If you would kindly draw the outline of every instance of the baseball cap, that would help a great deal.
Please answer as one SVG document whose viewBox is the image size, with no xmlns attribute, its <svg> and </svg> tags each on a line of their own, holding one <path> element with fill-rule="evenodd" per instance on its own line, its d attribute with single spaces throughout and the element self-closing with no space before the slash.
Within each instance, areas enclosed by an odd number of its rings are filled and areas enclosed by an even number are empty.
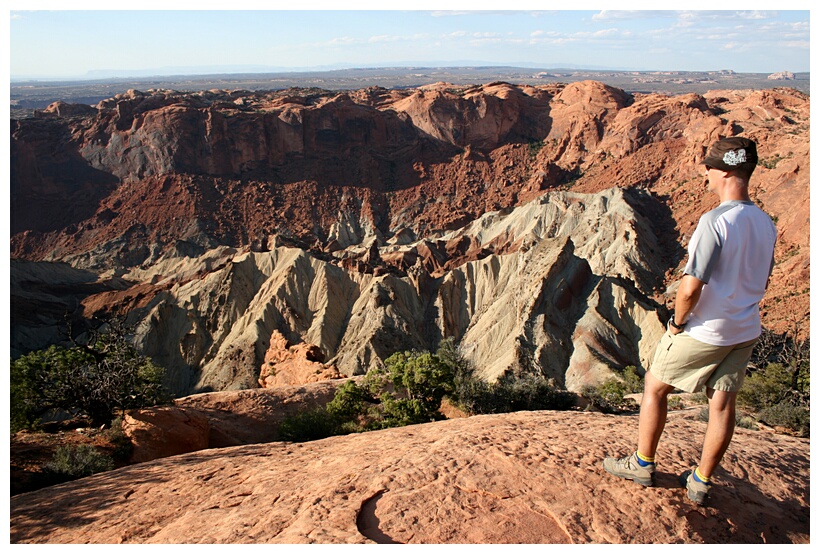
<svg viewBox="0 0 820 554">
<path fill-rule="evenodd" d="M 750 171 L 754 169 L 757 163 L 758 159 L 755 142 L 747 138 L 741 137 L 730 137 L 723 138 L 713 143 L 707 155 L 702 162 L 703 165 L 716 168 L 725 171 L 730 171 L 740 169 L 744 169 Z"/>
</svg>

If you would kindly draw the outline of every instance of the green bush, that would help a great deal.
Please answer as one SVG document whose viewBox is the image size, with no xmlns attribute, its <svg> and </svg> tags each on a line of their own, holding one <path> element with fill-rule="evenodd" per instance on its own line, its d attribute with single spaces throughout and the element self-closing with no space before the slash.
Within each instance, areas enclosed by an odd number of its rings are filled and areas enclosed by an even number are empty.
<svg viewBox="0 0 820 554">
<path fill-rule="evenodd" d="M 104 330 L 95 332 L 89 344 L 66 348 L 54 345 L 44 350 L 29 353 L 10 363 L 10 415 L 12 431 L 34 427 L 45 412 L 54 409 L 88 416 L 94 425 L 100 425 L 111 421 L 117 410 L 157 405 L 169 400 L 169 396 L 163 384 L 164 370 L 142 355 L 130 344 L 122 327 L 113 324 Z"/>
<path fill-rule="evenodd" d="M 529 410 L 557 410 L 566 409 L 574 404 L 574 396 L 566 391 L 560 389 L 550 380 L 541 375 L 528 374 L 520 377 L 505 375 L 492 384 L 477 379 L 464 382 L 458 390 L 457 404 L 470 414 L 479 414 L 502 413 Z"/>
<path fill-rule="evenodd" d="M 440 418 L 438 410 L 445 395 L 452 392 L 454 385 L 454 376 L 451 368 L 436 355 L 426 352 L 397 352 L 385 360 L 385 375 L 394 388 L 395 393 L 383 392 L 391 402 L 385 408 L 385 416 L 410 423 L 418 423 Z"/>
<path fill-rule="evenodd" d="M 757 423 L 754 418 L 748 416 L 742 415 L 736 415 L 736 426 L 739 427 L 752 430 L 759 430 L 759 427 Z"/>
<path fill-rule="evenodd" d="M 757 414 L 757 418 L 762 422 L 770 426 L 779 426 L 787 428 L 793 431 L 800 437 L 810 437 L 810 411 L 801 406 L 796 406 L 787 402 L 782 402 L 772 406 L 766 407 Z"/>
<path fill-rule="evenodd" d="M 333 400 L 326 407 L 327 411 L 341 422 L 352 421 L 362 416 L 368 409 L 369 405 L 374 402 L 372 395 L 364 388 L 360 386 L 354 381 L 347 381 L 336 392 Z"/>
<path fill-rule="evenodd" d="M 280 435 L 284 440 L 299 441 L 314 440 L 334 435 L 435 421 L 444 418 L 438 410 L 445 395 L 470 414 L 500 413 L 519 410 L 564 409 L 574 404 L 574 397 L 566 391 L 561 391 L 550 381 L 541 376 L 505 377 L 492 384 L 475 377 L 473 368 L 459 353 L 452 340 L 442 341 L 436 353 L 422 352 L 398 352 L 386 359 L 383 368 L 370 370 L 360 385 L 352 381 L 347 382 L 338 389 L 334 398 L 327 406 L 300 413 L 286 419 L 280 427 Z"/>
<path fill-rule="evenodd" d="M 639 393 L 643 391 L 643 378 L 637 373 L 637 369 L 633 366 L 627 366 L 619 377 L 614 377 L 597 386 L 589 385 L 582 388 L 581 394 L 589 403 L 590 407 L 598 409 L 606 413 L 615 413 L 627 410 L 633 410 L 638 407 L 634 400 L 624 398 L 628 394 Z"/>
<path fill-rule="evenodd" d="M 705 392 L 701 391 L 692 394 L 689 398 L 690 402 L 694 404 L 708 404 L 708 398 Z"/>
<path fill-rule="evenodd" d="M 753 411 L 758 412 L 768 407 L 777 405 L 794 397 L 794 392 L 792 388 L 793 374 L 791 370 L 782 364 L 772 363 L 767 365 L 764 369 L 753 372 L 745 379 L 743 385 L 738 393 L 738 404 L 746 407 Z"/>
<path fill-rule="evenodd" d="M 528 155 L 531 160 L 535 159 L 545 144 L 543 140 L 539 140 L 535 141 L 528 142 Z"/>
<path fill-rule="evenodd" d="M 764 328 L 753 353 L 747 376 L 741 389 L 738 394 L 738 403 L 756 413 L 757 419 L 763 423 L 789 428 L 800 436 L 808 437 L 810 428 L 810 338 L 799 339 L 802 321 L 795 321 L 793 327 L 786 333 L 778 334 Z"/>
<path fill-rule="evenodd" d="M 808 397 L 810 390 L 810 338 L 799 339 L 803 322 L 794 322 L 792 329 L 787 332 L 778 334 L 764 327 L 754 349 L 749 367 L 751 374 L 769 370 L 769 365 L 776 364 L 781 366 L 780 370 L 791 374 L 790 388 L 804 400 Z"/>
<path fill-rule="evenodd" d="M 573 405 L 575 400 L 574 395 L 557 387 L 553 381 L 539 374 L 527 374 L 520 376 L 505 374 L 491 384 L 475 376 L 475 368 L 460 354 L 451 339 L 442 342 L 437 352 L 438 356 L 453 369 L 454 379 L 453 392 L 449 395 L 454 403 L 469 414 L 480 414 L 503 413 L 526 410 L 557 410 L 566 409 Z"/>
<path fill-rule="evenodd" d="M 624 368 L 621 377 L 622 377 L 625 389 L 625 394 L 629 394 L 642 393 L 644 389 L 644 378 L 637 371 L 637 367 L 630 365 Z"/>
<path fill-rule="evenodd" d="M 72 378 L 77 369 L 92 364 L 94 360 L 91 354 L 80 349 L 67 349 L 52 345 L 49 348 L 27 354 L 10 363 L 10 415 L 12 432 L 35 426 L 41 414 L 53 407 L 77 408 L 75 400 L 77 395 L 72 384 Z"/>
<path fill-rule="evenodd" d="M 122 425 L 122 416 L 119 416 L 112 421 L 110 428 L 103 433 L 115 447 L 113 455 L 114 459 L 125 461 L 129 460 L 133 451 L 134 446 L 130 439 L 123 430 Z"/>
<path fill-rule="evenodd" d="M 279 434 L 282 440 L 298 442 L 317 440 L 339 434 L 340 423 L 335 416 L 328 411 L 326 407 L 320 407 L 300 412 L 292 416 L 286 417 L 280 425 Z"/>
<path fill-rule="evenodd" d="M 56 474 L 74 479 L 113 469 L 115 464 L 111 457 L 100 452 L 91 445 L 67 445 L 58 447 L 51 462 L 46 465 L 46 469 Z"/>
<path fill-rule="evenodd" d="M 374 416 L 367 417 L 373 411 L 372 406 L 376 401 L 367 389 L 350 380 L 346 382 L 337 390 L 333 399 L 325 406 L 303 411 L 284 419 L 279 428 L 279 435 L 284 440 L 299 442 L 317 440 L 331 436 L 354 433 L 380 427 L 380 423 L 373 423 Z"/>
</svg>

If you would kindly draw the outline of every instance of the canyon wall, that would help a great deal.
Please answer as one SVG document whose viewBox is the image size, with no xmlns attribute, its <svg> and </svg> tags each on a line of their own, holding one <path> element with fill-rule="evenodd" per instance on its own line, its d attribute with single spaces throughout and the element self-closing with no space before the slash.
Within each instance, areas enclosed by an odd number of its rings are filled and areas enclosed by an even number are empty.
<svg viewBox="0 0 820 554">
<path fill-rule="evenodd" d="M 706 192 L 700 161 L 709 145 L 720 136 L 743 135 L 757 140 L 761 162 L 752 179 L 752 198 L 776 219 L 779 235 L 773 279 L 762 305 L 764 326 L 809 332 L 809 98 L 791 89 L 724 91 L 676 96 L 632 94 L 591 81 L 536 87 L 497 83 L 467 87 L 442 84 L 411 90 L 369 89 L 339 93 L 310 89 L 281 91 L 127 92 L 92 107 L 56 103 L 33 118 L 12 121 L 11 161 L 12 355 L 54 343 L 64 315 L 91 317 L 120 314 L 136 325 L 137 340 L 155 360 L 170 369 L 169 383 L 176 393 L 255 387 L 274 332 L 293 344 L 317 345 L 326 364 L 349 376 L 362 373 L 399 349 L 434 349 L 442 338 L 453 337 L 487 380 L 505 373 L 539 372 L 572 389 L 597 383 L 630 364 L 644 369 L 660 333 L 688 240 L 700 215 L 718 202 Z"/>
</svg>

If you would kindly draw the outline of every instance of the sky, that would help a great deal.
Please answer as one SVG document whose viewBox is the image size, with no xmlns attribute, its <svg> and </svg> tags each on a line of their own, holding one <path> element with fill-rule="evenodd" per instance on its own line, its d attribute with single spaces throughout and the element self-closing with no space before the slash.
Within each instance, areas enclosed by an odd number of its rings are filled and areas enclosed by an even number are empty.
<svg viewBox="0 0 820 554">
<path fill-rule="evenodd" d="M 308 11 L 269 9 L 277 3 L 198 1 L 196 10 L 190 10 L 191 2 L 144 0 L 137 4 L 77 0 L 68 11 L 65 3 L 45 0 L 11 0 L 9 23 L 10 78 L 86 78 L 112 75 L 128 76 L 357 67 L 421 65 L 517 65 L 598 69 L 708 71 L 730 69 L 739 72 L 771 73 L 781 71 L 810 71 L 810 13 L 807 2 L 784 1 L 763 3 L 726 1 L 720 4 L 724 11 L 708 11 L 698 6 L 715 7 L 715 2 L 688 1 L 686 10 L 640 10 L 641 3 L 538 2 L 515 0 L 501 3 L 508 11 L 477 9 L 488 3 L 445 0 L 412 2 L 413 10 L 383 8 L 388 3 L 348 1 L 345 10 L 331 10 L 340 3 L 311 3 Z M 580 10 L 549 10 L 569 3 Z M 125 4 L 140 10 L 116 9 Z M 600 4 L 614 6 L 618 9 L 600 9 Z M 753 7 L 737 11 L 736 6 Z"/>
</svg>

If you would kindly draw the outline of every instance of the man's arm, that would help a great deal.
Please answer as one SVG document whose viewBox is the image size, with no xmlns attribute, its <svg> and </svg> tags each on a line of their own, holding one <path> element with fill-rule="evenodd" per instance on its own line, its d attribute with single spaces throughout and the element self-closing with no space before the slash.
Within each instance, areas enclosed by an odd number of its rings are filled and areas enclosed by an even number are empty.
<svg viewBox="0 0 820 554">
<path fill-rule="evenodd" d="M 676 296 L 674 316 L 674 322 L 681 327 L 688 319 L 689 315 L 699 300 L 703 287 L 705 283 L 691 275 L 685 274 L 679 285 Z M 669 326 L 669 330 L 673 335 L 681 332 L 681 329 L 677 329 L 673 326 Z"/>
</svg>

